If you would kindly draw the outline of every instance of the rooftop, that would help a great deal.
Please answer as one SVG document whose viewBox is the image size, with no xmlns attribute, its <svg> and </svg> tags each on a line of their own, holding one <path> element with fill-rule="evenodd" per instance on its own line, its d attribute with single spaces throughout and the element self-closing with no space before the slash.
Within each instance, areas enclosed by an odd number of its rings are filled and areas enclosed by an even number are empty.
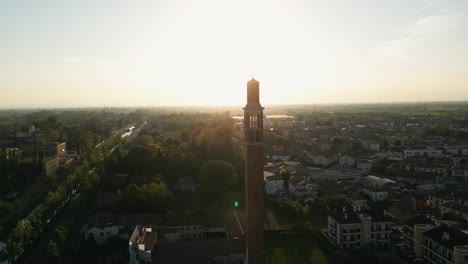
<svg viewBox="0 0 468 264">
<path fill-rule="evenodd" d="M 451 249 L 455 246 L 460 245 L 468 245 L 468 235 L 459 229 L 454 227 L 449 227 L 445 225 L 441 225 L 423 233 L 424 235 L 433 240 L 446 247 Z M 444 238 L 444 233 L 448 233 L 448 238 Z"/>
</svg>

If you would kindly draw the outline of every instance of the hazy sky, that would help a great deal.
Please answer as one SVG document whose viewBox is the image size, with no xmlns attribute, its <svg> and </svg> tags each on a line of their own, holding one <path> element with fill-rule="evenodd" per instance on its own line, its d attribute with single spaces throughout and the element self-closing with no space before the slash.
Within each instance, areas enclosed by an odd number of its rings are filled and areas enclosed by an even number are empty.
<svg viewBox="0 0 468 264">
<path fill-rule="evenodd" d="M 72 1 L 2 0 L 0 4 L 0 107 L 49 106 L 63 107 L 96 106 L 112 106 L 203 105 L 245 104 L 245 83 L 253 76 L 260 81 L 262 104 L 416 101 L 468 100 L 468 1 L 406 0 L 379 1 L 247 0 L 185 0 L 149 1 L 88 0 Z"/>
</svg>

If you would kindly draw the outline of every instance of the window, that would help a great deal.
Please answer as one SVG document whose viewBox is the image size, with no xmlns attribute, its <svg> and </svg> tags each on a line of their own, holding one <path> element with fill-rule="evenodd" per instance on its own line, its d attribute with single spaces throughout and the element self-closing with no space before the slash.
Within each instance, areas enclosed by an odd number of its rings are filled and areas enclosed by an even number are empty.
<svg viewBox="0 0 468 264">
<path fill-rule="evenodd" d="M 257 115 L 253 114 L 250 115 L 250 121 L 249 119 L 250 126 L 251 128 L 255 128 L 258 127 Z"/>
</svg>

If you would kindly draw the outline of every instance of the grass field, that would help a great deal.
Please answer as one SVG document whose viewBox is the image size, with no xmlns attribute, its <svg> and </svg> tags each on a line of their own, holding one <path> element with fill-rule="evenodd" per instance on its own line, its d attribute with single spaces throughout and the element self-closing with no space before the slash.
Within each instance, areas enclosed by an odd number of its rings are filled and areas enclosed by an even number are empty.
<svg viewBox="0 0 468 264">
<path fill-rule="evenodd" d="M 297 263 L 304 264 L 327 264 L 332 263 L 330 259 L 318 244 L 318 243 L 314 238 L 304 237 L 274 237 L 274 238 L 265 238 L 265 257 L 266 263 L 271 264 Z"/>
<path fill-rule="evenodd" d="M 311 212 L 310 216 L 304 217 L 287 216 L 281 212 L 278 208 L 267 203 L 265 207 L 265 230 L 279 230 L 302 229 L 306 229 L 310 228 L 321 229 L 326 228 L 327 224 L 327 213 L 319 210 L 313 206 L 311 208 Z"/>
</svg>

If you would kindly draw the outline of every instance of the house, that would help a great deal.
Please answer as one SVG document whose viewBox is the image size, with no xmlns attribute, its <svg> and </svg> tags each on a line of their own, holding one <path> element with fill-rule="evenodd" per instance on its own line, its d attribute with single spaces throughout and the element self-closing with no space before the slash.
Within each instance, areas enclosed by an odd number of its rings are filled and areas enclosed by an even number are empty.
<svg viewBox="0 0 468 264">
<path fill-rule="evenodd" d="M 390 243 L 391 226 L 394 224 L 394 219 L 385 212 L 370 211 L 355 211 L 347 209 L 344 210 L 331 212 L 328 216 L 328 226 L 327 235 L 334 245 L 341 248 L 350 249 L 355 249 L 363 246 L 371 242 L 375 243 L 379 247 L 388 247 Z"/>
<path fill-rule="evenodd" d="M 372 168 L 373 162 L 372 160 L 368 159 L 362 159 L 364 160 L 360 160 L 355 164 L 357 164 L 357 168 L 359 169 L 365 174 L 370 172 Z"/>
<path fill-rule="evenodd" d="M 317 155 L 317 156 L 312 157 L 313 164 L 318 165 L 324 166 L 328 166 L 337 160 L 335 159 L 337 158 L 329 158 L 325 156 L 321 155 Z"/>
<path fill-rule="evenodd" d="M 65 155 L 66 151 L 66 143 L 64 142 L 51 142 L 48 144 L 47 151 L 47 155 L 52 156 L 61 156 Z"/>
<path fill-rule="evenodd" d="M 443 156 L 443 151 L 442 149 L 424 148 L 417 148 L 415 149 L 407 149 L 403 151 L 404 160 L 405 159 L 407 159 L 411 157 L 420 156 L 426 156 L 430 158 L 442 158 Z"/>
<path fill-rule="evenodd" d="M 438 210 L 441 210 L 440 207 L 443 204 L 450 201 L 455 201 L 455 197 L 450 195 L 446 195 L 441 193 L 435 193 L 437 194 L 430 195 L 428 200 L 428 204 L 429 206 Z"/>
<path fill-rule="evenodd" d="M 362 142 L 364 147 L 368 150 L 372 152 L 380 152 L 380 144 L 379 142 L 369 141 L 364 141 Z"/>
<path fill-rule="evenodd" d="M 388 189 L 390 189 L 390 186 L 395 184 L 395 181 L 390 180 L 386 178 L 378 177 L 373 175 L 369 175 L 364 177 L 363 176 L 364 184 L 367 186 L 369 186 L 373 188 Z"/>
<path fill-rule="evenodd" d="M 125 228 L 132 227 L 137 225 L 141 225 L 156 224 L 161 225 L 163 222 L 163 216 L 155 214 L 129 214 L 119 215 L 108 213 L 98 213 L 89 217 L 88 221 L 89 222 L 82 227 L 81 231 L 84 235 L 86 241 L 91 237 L 93 237 L 97 244 L 104 244 L 110 236 L 117 235 L 128 238 L 128 233 L 124 232 Z"/>
<path fill-rule="evenodd" d="M 413 194 L 411 197 L 411 202 L 413 209 L 417 210 L 426 208 L 428 206 L 427 201 L 425 197 L 425 195 L 418 193 L 417 194 Z"/>
<path fill-rule="evenodd" d="M 462 181 L 467 182 L 468 180 L 468 165 L 460 165 L 453 167 L 451 171 L 452 171 L 452 179 L 458 181 Z"/>
<path fill-rule="evenodd" d="M 414 184 L 435 184 L 441 181 L 443 177 L 439 174 L 430 172 L 423 172 L 404 170 L 396 170 L 395 173 L 395 179 L 401 182 L 409 183 Z"/>
<path fill-rule="evenodd" d="M 158 235 L 155 229 L 151 226 L 145 226 L 137 225 L 134 230 L 129 240 L 129 248 L 130 264 L 152 263 L 152 252 L 154 251 L 154 247 L 158 244 Z"/>
<path fill-rule="evenodd" d="M 339 157 L 339 165 L 342 166 L 346 166 L 353 167 L 355 164 L 354 158 L 350 157 L 352 156 L 346 155 L 344 155 Z"/>
<path fill-rule="evenodd" d="M 367 201 L 364 197 L 357 193 L 351 192 L 347 194 L 346 198 L 346 202 L 350 207 L 355 208 L 359 208 L 366 209 L 367 207 Z"/>
<path fill-rule="evenodd" d="M 386 190 L 374 188 L 366 188 L 368 189 L 363 189 L 363 191 L 365 194 L 369 196 L 369 198 L 373 201 L 387 201 L 388 199 L 388 191 Z"/>
<path fill-rule="evenodd" d="M 288 184 L 288 189 L 289 193 L 295 193 L 303 190 L 307 187 L 305 186 L 306 182 L 304 178 L 305 177 L 300 176 L 296 176 L 298 177 L 293 177 L 289 179 Z"/>
<path fill-rule="evenodd" d="M 265 178 L 265 192 L 268 194 L 273 194 L 284 191 L 284 180 L 281 176 L 277 175 L 273 175 Z"/>
<path fill-rule="evenodd" d="M 417 249 L 419 257 L 423 257 L 420 251 L 424 242 L 421 233 L 434 227 L 435 216 L 428 214 L 420 214 L 410 218 L 403 222 L 403 242 L 404 250 L 410 255 L 415 254 L 415 244 L 418 248 Z"/>
<path fill-rule="evenodd" d="M 170 221 L 165 224 L 171 232 L 165 232 L 164 236 L 166 241 L 170 241 L 174 242 L 176 241 L 195 240 L 199 240 L 205 238 L 205 226 L 201 222 L 193 221 L 180 221 L 174 220 L 176 221 Z"/>
<path fill-rule="evenodd" d="M 198 191 L 199 190 L 199 186 L 193 178 L 186 176 L 185 176 L 178 179 L 175 185 L 175 190 L 184 193 L 193 193 Z"/>
<path fill-rule="evenodd" d="M 422 244 L 424 255 L 424 260 L 430 264 L 437 264 L 441 263 L 448 264 L 458 264 L 467 263 L 468 259 L 468 235 L 466 230 L 463 230 L 456 227 L 441 224 L 441 225 L 428 230 L 422 233 L 424 241 Z"/>
<path fill-rule="evenodd" d="M 419 172 L 428 172 L 432 173 L 439 174 L 443 177 L 446 177 L 448 174 L 450 166 L 449 165 L 441 164 L 431 164 L 427 163 L 423 164 L 419 163 L 421 164 L 415 164 L 414 167 L 414 171 Z"/>
<path fill-rule="evenodd" d="M 119 235 L 120 231 L 122 227 L 122 222 L 119 216 L 111 214 L 97 214 L 90 217 L 87 225 L 84 226 L 82 230 L 85 236 L 85 240 L 94 239 L 97 244 L 104 244 L 110 236 Z"/>
<path fill-rule="evenodd" d="M 442 204 L 440 204 L 439 208 L 441 215 L 450 214 L 457 216 L 465 220 L 466 221 L 468 221 L 468 206 L 458 203 L 454 201 L 449 201 Z"/>
</svg>

